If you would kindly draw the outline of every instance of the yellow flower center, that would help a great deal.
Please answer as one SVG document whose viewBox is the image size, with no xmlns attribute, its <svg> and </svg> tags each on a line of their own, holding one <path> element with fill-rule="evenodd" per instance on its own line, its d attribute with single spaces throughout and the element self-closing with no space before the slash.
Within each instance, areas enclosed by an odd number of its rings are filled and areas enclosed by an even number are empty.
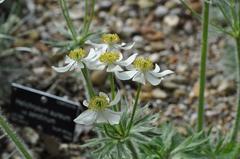
<svg viewBox="0 0 240 159">
<path fill-rule="evenodd" d="M 92 98 L 89 103 L 89 107 L 88 105 L 89 109 L 90 109 L 94 111 L 101 111 L 106 109 L 109 105 L 109 103 L 106 97 L 104 96 L 96 96 Z"/>
<path fill-rule="evenodd" d="M 100 62 L 108 64 L 112 64 L 117 61 L 120 57 L 120 53 L 112 51 L 108 52 L 106 52 L 102 54 L 101 54 L 99 58 Z"/>
<path fill-rule="evenodd" d="M 118 43 L 120 40 L 119 36 L 116 34 L 103 34 L 101 38 L 101 40 L 103 43 L 112 44 Z"/>
<path fill-rule="evenodd" d="M 138 59 L 137 57 L 133 63 L 133 66 L 138 70 L 144 72 L 148 71 L 153 69 L 153 65 L 154 66 L 152 61 L 148 58 L 138 57 Z"/>
<path fill-rule="evenodd" d="M 87 54 L 85 50 L 81 48 L 76 48 L 78 49 L 75 49 L 71 51 L 70 52 L 68 56 L 72 59 L 74 60 L 78 60 L 84 58 L 86 55 Z"/>
</svg>

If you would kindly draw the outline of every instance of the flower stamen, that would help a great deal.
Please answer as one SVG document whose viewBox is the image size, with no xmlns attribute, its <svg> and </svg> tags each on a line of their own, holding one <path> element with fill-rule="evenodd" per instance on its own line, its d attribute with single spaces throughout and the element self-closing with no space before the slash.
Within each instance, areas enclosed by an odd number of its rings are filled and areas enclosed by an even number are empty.
<svg viewBox="0 0 240 159">
<path fill-rule="evenodd" d="M 152 61 L 148 58 L 140 57 L 138 57 L 138 59 L 137 57 L 133 63 L 133 66 L 138 70 L 144 72 L 148 71 L 152 69 L 153 69 L 154 66 Z"/>
<path fill-rule="evenodd" d="M 68 56 L 72 59 L 74 60 L 78 60 L 84 58 L 87 54 L 87 53 L 84 49 L 80 48 L 76 48 L 78 49 L 75 49 L 71 51 L 70 52 Z"/>
<path fill-rule="evenodd" d="M 116 34 L 103 34 L 101 38 L 101 40 L 103 43 L 112 44 L 118 43 L 120 40 L 119 36 Z"/>
<path fill-rule="evenodd" d="M 120 53 L 112 51 L 108 52 L 106 52 L 100 55 L 99 60 L 100 62 L 108 64 L 112 64 L 118 60 L 119 60 L 120 56 Z"/>
<path fill-rule="evenodd" d="M 109 105 L 109 103 L 106 97 L 104 96 L 96 96 L 92 98 L 89 103 L 89 107 L 88 105 L 89 109 L 90 109 L 94 111 L 101 111 L 106 109 Z"/>
</svg>

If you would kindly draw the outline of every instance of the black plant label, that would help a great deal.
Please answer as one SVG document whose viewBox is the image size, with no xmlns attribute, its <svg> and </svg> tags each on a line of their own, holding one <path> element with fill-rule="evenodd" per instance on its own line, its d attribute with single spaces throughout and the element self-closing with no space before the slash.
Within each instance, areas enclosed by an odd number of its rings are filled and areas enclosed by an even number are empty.
<svg viewBox="0 0 240 159">
<path fill-rule="evenodd" d="M 69 142 L 73 141 L 74 134 L 75 128 L 75 124 L 73 121 L 82 110 L 82 108 L 79 104 L 51 94 L 41 91 L 27 87 L 14 83 L 12 83 L 11 109 L 10 120 L 15 123 L 25 126 L 29 126 L 36 129 L 41 131 L 43 133 L 54 136 L 60 139 L 65 142 Z"/>
</svg>

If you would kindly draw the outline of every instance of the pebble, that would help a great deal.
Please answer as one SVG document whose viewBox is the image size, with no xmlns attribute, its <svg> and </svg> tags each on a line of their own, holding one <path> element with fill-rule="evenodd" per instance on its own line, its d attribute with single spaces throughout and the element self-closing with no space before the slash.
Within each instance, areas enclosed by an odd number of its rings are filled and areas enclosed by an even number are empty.
<svg viewBox="0 0 240 159">
<path fill-rule="evenodd" d="M 166 92 L 158 88 L 154 89 L 152 92 L 152 96 L 153 98 L 162 99 L 166 99 L 168 96 Z"/>
<path fill-rule="evenodd" d="M 234 85 L 233 81 L 223 80 L 220 84 L 218 88 L 217 89 L 219 93 L 224 95 L 228 95 L 235 92 L 236 91 L 236 87 Z"/>
<path fill-rule="evenodd" d="M 168 12 L 168 8 L 167 8 L 164 6 L 158 6 L 155 11 L 154 13 L 157 18 L 161 18 L 165 16 Z"/>
<path fill-rule="evenodd" d="M 180 18 L 176 15 L 168 15 L 164 17 L 164 23 L 168 26 L 172 28 L 177 26 L 179 24 Z"/>
<path fill-rule="evenodd" d="M 170 90 L 174 90 L 178 88 L 178 85 L 170 81 L 166 81 L 166 80 L 162 82 L 162 86 L 167 89 Z"/>
<path fill-rule="evenodd" d="M 150 45 L 152 51 L 160 51 L 165 50 L 165 46 L 163 42 L 159 41 L 155 42 L 151 42 Z"/>
<path fill-rule="evenodd" d="M 101 85 L 105 83 L 103 82 L 105 82 L 107 77 L 107 73 L 104 71 L 93 71 L 91 75 L 91 79 L 94 85 Z"/>
<path fill-rule="evenodd" d="M 99 5 L 98 5 L 100 10 L 109 10 L 110 9 L 112 5 L 112 1 L 106 0 L 101 1 L 103 0 L 99 1 Z"/>
<path fill-rule="evenodd" d="M 29 127 L 24 127 L 21 132 L 23 139 L 28 143 L 32 145 L 36 145 L 39 139 L 39 134 L 33 129 Z"/>
</svg>

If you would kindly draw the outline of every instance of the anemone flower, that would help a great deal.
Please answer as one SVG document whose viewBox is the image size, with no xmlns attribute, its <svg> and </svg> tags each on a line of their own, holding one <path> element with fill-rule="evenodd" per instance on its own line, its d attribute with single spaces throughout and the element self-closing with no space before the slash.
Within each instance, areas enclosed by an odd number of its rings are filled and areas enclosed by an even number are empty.
<svg viewBox="0 0 240 159">
<path fill-rule="evenodd" d="M 122 49 L 123 50 L 129 50 L 133 47 L 135 43 L 134 42 L 130 44 L 124 43 L 124 42 L 119 44 L 120 40 L 119 36 L 116 34 L 103 34 L 101 38 L 101 42 L 103 43 L 100 44 L 94 43 L 91 41 L 89 40 L 85 42 L 88 44 L 94 46 L 97 51 L 101 53 L 104 52 L 109 51 Z"/>
<path fill-rule="evenodd" d="M 99 95 L 92 98 L 89 100 L 90 101 L 84 100 L 83 105 L 87 107 L 88 109 L 80 114 L 74 121 L 75 122 L 78 124 L 87 125 L 91 125 L 95 123 L 108 123 L 112 125 L 117 124 L 119 123 L 121 116 L 122 113 L 113 111 L 110 109 L 109 108 L 115 105 L 119 102 L 121 97 L 120 92 L 118 92 L 114 99 L 111 102 L 107 94 L 100 92 Z"/>
<path fill-rule="evenodd" d="M 87 67 L 92 65 L 94 57 L 96 56 L 96 51 L 94 49 L 90 49 L 90 51 L 87 56 L 87 52 L 84 50 L 80 48 L 79 48 L 71 51 L 70 52 L 66 57 L 65 59 L 65 63 L 66 65 L 61 67 L 57 67 L 53 66 L 52 67 L 55 71 L 63 73 L 63 72 L 72 71 L 74 69 L 80 69 L 84 68 L 84 63 Z"/>
<path fill-rule="evenodd" d="M 160 68 L 159 65 L 155 64 L 155 69 L 153 63 L 150 59 L 142 57 L 137 57 L 139 58 L 136 58 L 132 65 L 130 65 L 127 67 L 128 71 L 117 72 L 115 73 L 116 77 L 120 79 L 121 80 L 127 80 L 131 79 L 136 82 L 138 82 L 142 84 L 146 84 L 146 81 L 155 86 L 159 84 L 164 77 L 165 76 L 174 73 L 173 71 L 169 70 L 167 70 L 160 72 Z"/>
</svg>

